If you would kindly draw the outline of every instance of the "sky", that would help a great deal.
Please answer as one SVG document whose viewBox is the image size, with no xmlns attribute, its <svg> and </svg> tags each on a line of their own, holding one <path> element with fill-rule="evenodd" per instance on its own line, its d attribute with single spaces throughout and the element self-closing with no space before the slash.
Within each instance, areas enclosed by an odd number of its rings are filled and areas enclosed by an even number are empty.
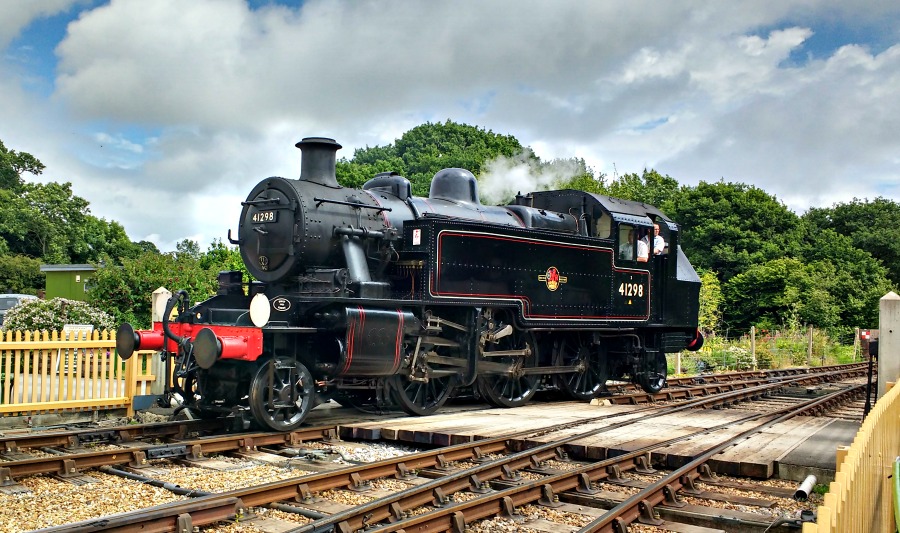
<svg viewBox="0 0 900 533">
<path fill-rule="evenodd" d="M 237 229 L 241 202 L 257 182 L 269 176 L 299 177 L 300 153 L 293 145 L 305 136 L 331 136 L 344 146 L 337 156 L 352 158 L 354 148 L 389 144 L 418 124 L 451 120 L 514 136 L 544 160 L 578 157 L 607 179 L 652 168 L 687 185 L 721 180 L 751 184 L 772 194 L 795 212 L 878 196 L 900 201 L 900 3 L 895 0 L 792 0 L 722 1 L 360 0 L 265 1 L 261 0 L 0 0 L 0 138 L 8 149 L 32 153 L 48 167 L 42 175 L 25 180 L 71 182 L 75 194 L 88 200 L 93 215 L 122 223 L 132 241 L 149 240 L 167 252 L 183 239 L 196 240 L 201 248 Z"/>
</svg>

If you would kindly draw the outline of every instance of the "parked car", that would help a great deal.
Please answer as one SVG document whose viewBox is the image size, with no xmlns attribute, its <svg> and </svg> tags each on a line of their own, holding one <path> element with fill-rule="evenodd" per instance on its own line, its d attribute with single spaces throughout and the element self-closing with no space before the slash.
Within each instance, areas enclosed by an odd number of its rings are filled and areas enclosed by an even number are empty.
<svg viewBox="0 0 900 533">
<path fill-rule="evenodd" d="M 0 294 L 0 325 L 3 324 L 6 312 L 20 303 L 27 300 L 36 299 L 38 298 L 36 296 L 23 294 Z"/>
</svg>

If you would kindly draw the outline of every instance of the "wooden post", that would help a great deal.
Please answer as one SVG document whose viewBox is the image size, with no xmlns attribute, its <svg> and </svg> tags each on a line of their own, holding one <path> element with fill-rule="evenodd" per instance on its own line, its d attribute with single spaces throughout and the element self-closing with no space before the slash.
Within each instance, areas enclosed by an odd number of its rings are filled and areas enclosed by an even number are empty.
<svg viewBox="0 0 900 533">
<path fill-rule="evenodd" d="M 150 357 L 148 361 L 149 368 L 146 370 L 156 376 L 155 381 L 151 382 L 149 386 L 149 391 L 142 392 L 144 394 L 163 395 L 165 385 L 168 383 L 168 377 L 165 373 L 165 360 L 155 357 Z M 151 294 L 151 317 L 153 322 L 162 322 L 165 307 L 172 293 L 164 287 L 160 287 Z M 139 359 L 136 355 L 133 359 Z"/>
<path fill-rule="evenodd" d="M 879 346 L 877 362 L 878 380 L 877 398 L 881 398 L 885 394 L 888 382 L 896 382 L 900 374 L 900 297 L 892 291 L 880 299 L 879 336 Z"/>
<path fill-rule="evenodd" d="M 811 366 L 811 359 L 813 348 L 813 326 L 808 326 L 808 343 L 807 358 L 806 365 L 807 367 Z"/>
<path fill-rule="evenodd" d="M 675 374 L 679 376 L 682 372 L 681 368 L 682 358 L 682 354 L 683 353 L 679 352 L 676 354 L 676 358 L 675 363 L 676 363 Z"/>
<path fill-rule="evenodd" d="M 841 465 L 845 460 L 851 447 L 842 445 L 837 447 L 836 454 L 836 470 L 839 470 Z"/>
<path fill-rule="evenodd" d="M 752 370 L 757 370 L 756 345 L 756 340 L 755 335 L 756 333 L 755 326 L 751 326 L 750 331 L 750 347 L 752 362 Z"/>
<path fill-rule="evenodd" d="M 860 338 L 860 329 L 858 326 L 855 330 L 854 340 L 853 357 L 852 361 L 855 362 L 857 358 L 857 354 L 858 354 L 861 347 Z"/>
</svg>

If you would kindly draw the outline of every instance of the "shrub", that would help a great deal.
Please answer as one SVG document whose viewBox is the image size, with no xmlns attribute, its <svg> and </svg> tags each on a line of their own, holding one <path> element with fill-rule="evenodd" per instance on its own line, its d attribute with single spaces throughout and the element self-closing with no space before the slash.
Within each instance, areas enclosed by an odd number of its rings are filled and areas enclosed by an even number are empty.
<svg viewBox="0 0 900 533">
<path fill-rule="evenodd" d="M 113 317 L 107 313 L 96 308 L 85 302 L 58 298 L 54 298 L 50 300 L 28 300 L 10 309 L 5 316 L 3 330 L 36 330 L 61 331 L 66 324 L 91 324 L 96 330 L 111 329 L 115 327 L 115 322 Z"/>
</svg>

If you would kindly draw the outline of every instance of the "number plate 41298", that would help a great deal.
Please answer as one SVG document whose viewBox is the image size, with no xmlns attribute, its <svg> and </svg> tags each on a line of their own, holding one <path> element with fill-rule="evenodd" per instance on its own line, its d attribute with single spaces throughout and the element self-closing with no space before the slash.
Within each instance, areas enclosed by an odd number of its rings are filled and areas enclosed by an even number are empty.
<svg viewBox="0 0 900 533">
<path fill-rule="evenodd" d="M 622 283 L 618 290 L 619 294 L 625 297 L 643 297 L 644 288 L 642 283 Z"/>
<path fill-rule="evenodd" d="M 263 211 L 258 211 L 251 216 L 251 221 L 255 223 L 272 223 L 277 222 L 278 216 L 278 212 L 273 210 L 267 210 Z"/>
</svg>

